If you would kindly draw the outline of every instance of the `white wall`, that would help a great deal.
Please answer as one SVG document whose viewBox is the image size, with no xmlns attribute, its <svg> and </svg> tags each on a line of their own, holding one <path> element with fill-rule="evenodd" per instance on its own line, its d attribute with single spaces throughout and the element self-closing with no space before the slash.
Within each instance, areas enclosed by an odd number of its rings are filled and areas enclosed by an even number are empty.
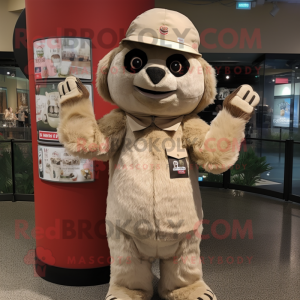
<svg viewBox="0 0 300 300">
<path fill-rule="evenodd" d="M 218 3 L 206 5 L 193 5 L 184 3 L 178 0 L 155 0 L 156 7 L 160 7 L 178 11 L 186 15 L 195 25 L 200 33 L 209 28 L 215 29 L 217 33 L 208 33 L 205 39 L 207 43 L 216 45 L 215 49 L 210 49 L 201 44 L 199 52 L 208 53 L 293 53 L 300 54 L 299 24 L 300 16 L 300 4 L 277 3 L 280 10 L 274 18 L 269 14 L 273 7 L 270 2 L 249 10 L 236 10 L 235 5 L 228 7 Z M 237 35 L 238 42 L 237 45 L 229 49 L 224 48 L 218 40 L 219 33 L 226 28 L 231 28 Z M 259 38 L 260 35 L 261 46 L 256 43 L 250 48 L 246 42 L 243 48 L 240 44 L 242 29 L 247 31 L 250 37 L 251 37 L 255 29 Z M 232 34 L 224 34 L 224 42 L 229 44 L 233 41 Z"/>
<path fill-rule="evenodd" d="M 22 1 L 4 0 L 0 0 L 0 51 L 8 52 L 13 51 L 13 43 L 12 41 L 14 28 L 21 11 L 20 10 L 22 6 Z M 25 4 L 23 0 L 24 5 L 23 8 L 25 7 Z M 9 11 L 9 9 L 11 10 L 13 11 Z"/>
<path fill-rule="evenodd" d="M 9 0 L 8 3 L 8 5 L 7 10 L 10 11 L 22 11 L 25 7 L 25 0 Z"/>
</svg>

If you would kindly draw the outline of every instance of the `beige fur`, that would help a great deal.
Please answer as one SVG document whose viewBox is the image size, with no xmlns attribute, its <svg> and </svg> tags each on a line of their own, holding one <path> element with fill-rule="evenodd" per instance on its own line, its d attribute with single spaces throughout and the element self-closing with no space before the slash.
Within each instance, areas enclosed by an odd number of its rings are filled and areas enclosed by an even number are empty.
<svg viewBox="0 0 300 300">
<path fill-rule="evenodd" d="M 199 280 L 187 286 L 185 286 L 181 288 L 175 289 L 171 292 L 167 293 L 164 297 L 164 299 L 171 300 L 194 299 L 199 299 L 199 295 L 201 295 L 200 297 L 203 299 L 210 299 L 217 300 L 217 298 L 208 285 L 202 280 Z"/>
<path fill-rule="evenodd" d="M 198 173 L 196 165 L 186 157 L 190 174 L 189 178 L 175 179 L 170 179 L 166 153 L 167 141 L 172 141 L 176 147 L 181 148 L 182 128 L 180 127 L 175 133 L 161 130 L 154 126 L 152 126 L 142 131 L 134 133 L 127 127 L 127 131 L 124 145 L 118 158 L 111 158 L 110 163 L 114 169 L 113 179 L 110 183 L 107 201 L 107 218 L 112 224 L 123 223 L 127 220 L 133 220 L 122 230 L 135 237 L 147 236 L 148 239 L 169 240 L 175 240 L 191 231 L 197 222 L 202 219 L 201 198 L 198 186 Z M 153 141 L 156 141 L 155 147 L 151 145 Z M 136 222 L 139 220 L 145 220 L 139 224 Z M 123 200 L 130 199 L 130 202 Z M 180 213 L 185 210 L 184 214 Z"/>
<path fill-rule="evenodd" d="M 252 88 L 248 85 L 244 85 L 242 86 L 241 86 L 232 93 L 224 100 L 224 104 L 223 105 L 230 114 L 235 117 L 244 119 L 245 121 L 249 121 L 252 116 L 254 112 L 254 107 L 258 104 L 259 100 L 259 97 L 257 93 L 253 92 Z M 252 100 L 252 102 L 249 106 L 249 100 Z M 248 96 L 244 99 L 245 95 L 247 95 Z"/>
<path fill-rule="evenodd" d="M 82 83 L 80 80 L 73 76 L 69 76 L 71 77 L 68 77 L 68 82 L 69 86 L 63 90 L 63 86 L 65 85 L 65 82 L 61 82 L 58 84 L 58 88 L 60 95 L 60 104 L 64 103 L 65 101 L 69 103 L 73 103 L 81 100 L 82 99 L 88 99 L 90 95 L 89 96 L 89 92 L 87 89 Z M 69 91 L 66 96 L 65 91 Z M 70 92 L 68 87 L 70 86 L 71 90 Z"/>
<path fill-rule="evenodd" d="M 223 109 L 213 121 L 211 127 L 198 117 L 197 113 L 213 102 L 216 92 L 216 82 L 213 68 L 205 60 L 183 52 L 193 70 L 180 77 L 174 76 L 167 67 L 166 60 L 170 55 L 177 54 L 175 50 L 137 43 L 125 43 L 108 53 L 98 64 L 97 87 L 100 95 L 106 100 L 116 104 L 120 107 L 96 122 L 91 101 L 84 96 L 71 100 L 76 91 L 63 96 L 64 101 L 61 105 L 59 139 L 70 153 L 84 157 L 109 160 L 109 181 L 106 218 L 108 241 L 112 257 L 116 262 L 111 267 L 111 279 L 107 300 L 111 297 L 116 297 L 121 300 L 149 300 L 153 294 L 152 283 L 151 262 L 157 258 L 161 259 L 161 279 L 159 285 L 159 293 L 162 298 L 170 300 L 195 300 L 200 298 L 207 299 L 206 292 L 215 300 L 215 296 L 203 281 L 201 265 L 199 261 L 200 251 L 199 247 L 200 239 L 192 234 L 198 227 L 202 230 L 201 222 L 203 218 L 201 198 L 198 182 L 198 164 L 211 173 L 221 173 L 234 164 L 238 156 L 240 143 L 244 137 L 245 119 L 233 116 L 232 110 Z M 144 130 L 136 131 L 129 126 L 126 113 L 141 117 L 146 116 L 151 120 L 156 117 L 183 117 L 183 121 L 176 131 L 165 131 L 152 124 Z M 134 48 L 138 48 L 146 53 L 148 60 L 144 68 L 137 73 L 128 72 L 123 66 L 125 55 Z M 187 161 L 188 178 L 170 178 L 168 152 Z M 165 76 L 155 85 L 151 80 L 146 71 L 149 66 L 163 69 Z M 157 99 L 151 94 L 144 94 L 137 87 L 155 92 L 165 91 L 171 94 Z M 116 261 L 121 257 L 131 257 L 131 263 L 119 265 Z M 194 256 L 198 263 L 183 263 L 184 259 L 193 259 Z M 78 147 L 78 140 L 86 141 L 83 146 Z M 173 260 L 174 256 L 181 257 L 176 265 Z M 173 150 L 167 152 L 173 144 Z"/>
<path fill-rule="evenodd" d="M 201 226 L 196 235 L 192 232 L 174 242 L 170 248 L 167 242 L 159 241 L 140 240 L 132 239 L 130 235 L 125 234 L 117 228 L 114 230 L 114 234 L 110 234 L 108 238 L 109 246 L 111 250 L 111 255 L 114 259 L 111 265 L 112 275 L 109 290 L 107 294 L 108 300 L 112 297 L 116 297 L 123 300 L 135 299 L 150 300 L 153 294 L 151 263 L 156 257 L 160 257 L 160 278 L 158 286 L 158 291 L 161 298 L 173 300 L 196 299 L 207 293 L 215 300 L 217 300 L 216 296 L 212 293 L 210 288 L 203 282 L 202 267 L 200 256 L 200 247 L 199 249 L 200 238 L 203 228 Z M 153 256 L 153 251 L 159 254 Z M 108 232 L 113 232 L 109 229 Z M 162 257 L 160 253 L 164 254 Z"/>
<path fill-rule="evenodd" d="M 116 48 L 111 51 L 100 61 L 98 65 L 96 86 L 99 93 L 103 99 L 107 101 L 115 104 L 111 97 L 111 95 L 108 86 L 108 76 L 110 71 L 110 67 L 116 55 L 125 49 L 130 49 L 135 48 L 130 45 L 135 45 L 138 43 L 132 43 L 124 42 Z M 194 55 L 190 55 L 184 54 L 195 59 L 199 61 L 201 65 L 204 78 L 204 84 L 205 88 L 203 93 L 199 99 L 198 98 L 199 103 L 193 112 L 198 113 L 206 107 L 214 102 L 215 97 L 217 93 L 216 88 L 217 83 L 215 73 L 215 69 L 209 64 L 201 57 Z M 141 45 L 140 48 L 148 48 L 153 49 L 153 47 Z M 166 49 L 163 50 L 170 54 L 175 51 Z M 198 69 L 193 69 L 193 72 L 198 72 Z"/>
<path fill-rule="evenodd" d="M 152 285 L 153 275 L 151 271 L 151 264 L 149 260 L 142 259 L 142 258 L 136 247 L 132 238 L 115 228 L 114 229 L 113 234 L 108 235 L 108 242 L 110 250 L 110 254 L 112 259 L 111 268 L 111 277 L 110 286 L 107 295 L 111 295 L 123 300 L 129 300 L 133 299 L 138 300 L 150 300 L 153 294 L 153 289 Z"/>
<path fill-rule="evenodd" d="M 125 123 L 125 113 L 119 110 L 114 110 L 97 122 L 95 119 L 91 101 L 86 98 L 82 98 L 80 102 L 71 100 L 61 103 L 60 112 L 60 123 L 58 129 L 58 134 L 60 142 L 63 143 L 68 152 L 76 156 L 78 155 L 84 158 L 97 159 L 104 161 L 106 161 L 112 157 L 116 152 L 121 144 L 124 137 L 126 128 Z"/>
<path fill-rule="evenodd" d="M 216 87 L 217 83 L 215 72 L 215 69 L 209 64 L 201 57 L 197 57 L 198 60 L 201 64 L 204 75 L 204 87 L 205 85 L 204 93 L 197 107 L 194 111 L 195 113 L 199 113 L 200 112 L 206 107 L 209 105 L 214 103 L 215 97 L 217 93 Z"/>
<path fill-rule="evenodd" d="M 123 43 L 123 48 L 119 47 L 109 53 L 99 64 L 97 78 L 97 84 L 100 94 L 106 99 L 110 101 L 110 99 L 123 110 L 134 115 L 179 116 L 187 114 L 196 109 L 202 97 L 203 93 L 209 94 L 205 89 L 205 80 L 209 82 L 209 76 L 205 79 L 206 73 L 212 74 L 208 68 L 203 69 L 200 61 L 197 56 L 187 53 L 180 53 L 186 57 L 190 64 L 190 69 L 187 74 L 181 77 L 174 77 L 166 66 L 166 59 L 170 56 L 179 52 L 170 49 L 147 45 L 139 43 Z M 130 50 L 137 48 L 146 53 L 148 60 L 147 64 L 141 71 L 136 74 L 130 73 L 124 69 L 124 57 Z M 160 101 L 154 101 L 142 95 L 136 90 L 135 86 L 156 91 L 176 91 L 173 95 Z M 159 67 L 165 70 L 166 74 L 164 78 L 157 84 L 153 84 L 150 80 L 146 72 L 147 67 Z M 109 70 L 104 68 L 111 61 Z M 208 105 L 208 98 L 205 96 L 206 106 Z M 126 102 L 124 97 L 126 94 Z"/>
<path fill-rule="evenodd" d="M 186 145 L 191 149 L 190 153 L 193 160 L 207 171 L 214 174 L 218 174 L 222 173 L 231 167 L 237 160 L 241 143 L 244 138 L 244 132 L 246 121 L 241 118 L 235 118 L 225 109 L 223 109 L 212 122 L 211 127 L 197 117 L 191 117 L 184 122 L 184 140 Z"/>
<path fill-rule="evenodd" d="M 113 60 L 118 53 L 123 50 L 125 44 L 121 44 L 116 48 L 110 51 L 103 59 L 99 61 L 98 66 L 97 72 L 96 87 L 100 96 L 105 100 L 113 104 L 114 104 L 114 102 L 111 98 L 108 86 L 107 79 L 111 64 Z"/>
</svg>

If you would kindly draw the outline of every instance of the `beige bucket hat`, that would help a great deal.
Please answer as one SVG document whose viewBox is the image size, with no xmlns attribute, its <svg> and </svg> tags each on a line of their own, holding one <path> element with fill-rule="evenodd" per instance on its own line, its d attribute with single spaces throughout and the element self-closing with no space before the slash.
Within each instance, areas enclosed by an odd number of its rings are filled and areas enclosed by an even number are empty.
<svg viewBox="0 0 300 300">
<path fill-rule="evenodd" d="M 199 33 L 193 24 L 187 17 L 180 13 L 175 11 L 159 8 L 155 8 L 145 12 L 132 21 L 126 33 L 126 37 L 120 42 L 129 41 L 138 42 L 169 48 L 202 56 L 198 51 L 200 40 Z"/>
</svg>

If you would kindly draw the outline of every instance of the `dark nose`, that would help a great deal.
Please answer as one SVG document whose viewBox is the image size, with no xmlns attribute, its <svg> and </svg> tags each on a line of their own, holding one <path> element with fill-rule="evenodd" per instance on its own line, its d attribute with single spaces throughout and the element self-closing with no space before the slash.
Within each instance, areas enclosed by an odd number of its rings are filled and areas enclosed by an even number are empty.
<svg viewBox="0 0 300 300">
<path fill-rule="evenodd" d="M 148 75 L 153 83 L 154 84 L 156 84 L 160 82 L 165 75 L 166 73 L 163 69 L 156 67 L 150 67 L 146 69 L 146 71 Z"/>
</svg>

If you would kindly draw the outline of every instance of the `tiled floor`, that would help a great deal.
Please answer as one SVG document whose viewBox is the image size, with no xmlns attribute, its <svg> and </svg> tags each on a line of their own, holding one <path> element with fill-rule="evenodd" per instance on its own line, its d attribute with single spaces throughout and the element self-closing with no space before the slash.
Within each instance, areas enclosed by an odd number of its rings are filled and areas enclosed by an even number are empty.
<svg viewBox="0 0 300 300">
<path fill-rule="evenodd" d="M 208 188 L 202 188 L 203 207 L 205 218 L 210 223 L 205 225 L 204 234 L 209 235 L 209 239 L 204 240 L 201 244 L 204 275 L 205 280 L 218 296 L 218 300 L 280 300 L 284 299 L 293 300 L 300 300 L 300 205 L 288 203 L 264 196 L 236 191 Z M 24 258 L 30 249 L 36 248 L 34 239 L 15 238 L 15 220 L 22 219 L 30 221 L 29 227 L 34 228 L 34 203 L 22 203 L 0 202 L 0 299 L 10 300 L 63 300 L 67 299 L 78 300 L 104 299 L 109 285 L 89 287 L 71 287 L 61 286 L 49 283 L 33 275 L 33 267 L 24 263 Z M 236 239 L 231 236 L 236 232 L 232 229 L 239 223 L 243 229 L 247 221 L 253 233 L 253 240 L 248 232 L 243 239 L 238 233 Z M 219 235 L 225 234 L 225 226 L 221 224 L 214 229 L 217 220 L 230 228 L 228 237 L 222 240 Z M 156 276 L 155 287 L 159 276 L 158 266 L 156 262 L 153 266 L 153 271 Z M 160 299 L 156 293 L 152 299 Z"/>
</svg>

